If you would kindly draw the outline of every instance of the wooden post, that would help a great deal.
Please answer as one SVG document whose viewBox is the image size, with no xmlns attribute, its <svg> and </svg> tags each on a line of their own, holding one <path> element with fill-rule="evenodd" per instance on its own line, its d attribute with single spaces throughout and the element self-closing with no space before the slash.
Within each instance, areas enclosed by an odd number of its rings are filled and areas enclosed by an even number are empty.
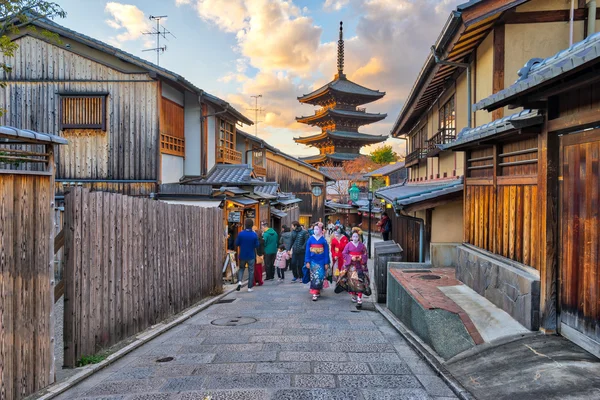
<svg viewBox="0 0 600 400">
<path fill-rule="evenodd" d="M 540 328 L 543 332 L 550 333 L 556 332 L 557 326 L 558 266 L 558 181 L 559 143 L 557 135 L 548 132 L 548 116 L 542 133 L 538 137 L 538 214 L 541 225 L 538 242 L 541 287 L 540 288 Z"/>
</svg>

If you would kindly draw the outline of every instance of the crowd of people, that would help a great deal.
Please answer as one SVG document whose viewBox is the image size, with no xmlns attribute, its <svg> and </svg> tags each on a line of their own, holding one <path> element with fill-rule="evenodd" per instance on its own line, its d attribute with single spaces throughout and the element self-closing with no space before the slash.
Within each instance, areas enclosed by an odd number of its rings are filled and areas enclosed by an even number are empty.
<svg viewBox="0 0 600 400">
<path fill-rule="evenodd" d="M 239 249 L 239 266 L 237 291 L 241 290 L 241 283 L 246 269 L 248 269 L 248 291 L 252 292 L 254 287 L 263 285 L 263 271 L 266 281 L 274 280 L 277 273 L 278 282 L 285 282 L 285 271 L 291 270 L 293 276 L 291 283 L 301 282 L 309 285 L 309 292 L 313 301 L 317 301 L 323 289 L 327 288 L 335 282 L 335 293 L 347 291 L 350 295 L 351 301 L 361 307 L 364 295 L 370 295 L 370 284 L 367 263 L 367 249 L 363 242 L 363 233 L 359 227 L 352 228 L 349 234 L 338 219 L 335 224 L 330 222 L 326 228 L 322 222 L 317 222 L 307 229 L 297 221 L 292 222 L 292 227 L 283 226 L 280 235 L 265 222 L 260 223 L 260 231 L 254 224 L 253 219 L 245 219 L 244 230 L 238 234 L 233 247 Z M 391 230 L 391 222 L 385 212 L 378 225 L 383 237 L 387 241 Z"/>
</svg>

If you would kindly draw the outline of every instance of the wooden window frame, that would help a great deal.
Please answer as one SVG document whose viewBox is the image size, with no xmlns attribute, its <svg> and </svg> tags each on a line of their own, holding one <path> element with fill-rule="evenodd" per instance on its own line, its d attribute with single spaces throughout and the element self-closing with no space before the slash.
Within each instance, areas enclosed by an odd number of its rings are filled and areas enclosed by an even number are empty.
<svg viewBox="0 0 600 400">
<path fill-rule="evenodd" d="M 232 150 L 236 150 L 236 124 L 229 121 L 225 119 L 220 118 L 218 128 L 218 139 L 219 147 L 223 147 Z M 227 124 L 231 125 L 231 131 L 227 131 L 226 127 Z M 231 135 L 231 140 L 227 140 L 226 137 L 228 134 Z M 225 129 L 224 130 L 223 124 L 225 124 Z"/>
<path fill-rule="evenodd" d="M 452 95 L 439 109 L 439 131 L 443 131 L 452 132 L 455 136 L 456 132 L 456 108 L 455 95 Z"/>
<path fill-rule="evenodd" d="M 59 130 L 61 131 L 65 129 L 94 129 L 106 131 L 107 109 L 107 101 L 108 93 L 64 93 L 58 95 L 60 96 L 59 107 Z M 101 98 L 102 120 L 100 124 L 67 124 L 63 122 L 64 118 L 63 113 L 63 100 L 67 99 L 69 98 L 74 99 L 97 98 Z"/>
</svg>

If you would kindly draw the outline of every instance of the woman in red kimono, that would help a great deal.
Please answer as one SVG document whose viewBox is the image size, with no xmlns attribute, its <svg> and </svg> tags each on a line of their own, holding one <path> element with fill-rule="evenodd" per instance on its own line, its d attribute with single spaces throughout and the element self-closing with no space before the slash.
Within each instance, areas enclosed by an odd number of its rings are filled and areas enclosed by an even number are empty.
<svg viewBox="0 0 600 400">
<path fill-rule="evenodd" d="M 348 238 L 344 235 L 339 227 L 334 230 L 333 237 L 331 241 L 332 265 L 334 268 L 334 275 L 337 280 L 337 277 L 342 270 L 344 265 L 344 262 L 342 253 L 344 249 L 348 243 Z"/>
<path fill-rule="evenodd" d="M 359 234 L 353 231 L 352 240 L 348 243 L 343 251 L 344 262 L 345 266 L 344 277 L 348 292 L 352 295 L 351 301 L 357 303 L 357 307 L 362 306 L 362 301 L 363 293 L 368 292 L 370 283 L 367 265 L 368 256 L 367 255 L 367 250 L 363 243 L 359 241 Z"/>
</svg>

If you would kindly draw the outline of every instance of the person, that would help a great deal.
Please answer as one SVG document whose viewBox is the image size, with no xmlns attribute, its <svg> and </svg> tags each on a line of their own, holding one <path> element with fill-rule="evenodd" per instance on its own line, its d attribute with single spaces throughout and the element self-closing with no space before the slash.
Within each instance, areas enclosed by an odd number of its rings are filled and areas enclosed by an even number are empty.
<svg viewBox="0 0 600 400">
<path fill-rule="evenodd" d="M 280 237 L 280 241 L 279 243 L 285 246 L 286 251 L 289 253 L 289 257 L 288 257 L 286 269 L 290 268 L 291 266 L 291 253 L 293 242 L 293 235 L 290 229 L 287 225 L 283 225 L 282 233 Z"/>
<path fill-rule="evenodd" d="M 252 227 L 253 231 L 257 234 L 259 241 L 259 246 L 256 251 L 257 255 L 254 270 L 254 278 L 255 286 L 261 286 L 265 283 L 263 282 L 264 262 L 264 241 L 262 236 L 262 232 L 255 226 Z"/>
<path fill-rule="evenodd" d="M 279 246 L 279 248 L 275 260 L 275 266 L 277 269 L 278 281 L 280 282 L 284 281 L 284 273 L 287 266 L 287 262 L 290 257 L 288 252 L 283 244 Z"/>
<path fill-rule="evenodd" d="M 388 216 L 386 212 L 384 212 L 380 220 L 377 224 L 379 228 L 382 235 L 384 241 L 388 241 L 392 230 L 392 225 L 391 220 Z"/>
<path fill-rule="evenodd" d="M 334 225 L 330 220 L 327 226 L 328 232 L 328 234 L 331 236 L 334 232 L 335 225 L 334 227 Z"/>
<path fill-rule="evenodd" d="M 231 226 L 228 230 L 228 234 L 227 239 L 228 241 L 227 250 L 234 251 L 235 251 L 235 239 L 234 237 L 235 233 L 233 228 Z"/>
<path fill-rule="evenodd" d="M 275 277 L 275 268 L 274 263 L 277 252 L 278 242 L 278 234 L 271 228 L 270 228 L 266 222 L 262 222 L 261 225 L 263 233 L 264 247 L 264 262 L 266 270 L 266 280 L 273 280 Z"/>
<path fill-rule="evenodd" d="M 302 279 L 302 269 L 304 262 L 305 255 L 306 245 L 309 235 L 307 231 L 303 229 L 298 221 L 293 221 L 292 224 L 293 231 L 292 234 L 292 260 L 291 264 L 293 276 L 292 283 L 296 283 L 298 279 Z"/>
<path fill-rule="evenodd" d="M 244 225 L 245 229 L 239 233 L 235 241 L 235 247 L 239 249 L 239 258 L 240 262 L 238 274 L 238 285 L 236 290 L 240 291 L 245 268 L 248 267 L 248 292 L 253 292 L 252 288 L 254 283 L 254 270 L 256 255 L 256 251 L 259 247 L 259 242 L 258 237 L 255 232 L 252 231 L 253 223 L 252 219 L 246 218 Z"/>
<path fill-rule="evenodd" d="M 335 270 L 334 275 L 339 276 L 339 273 L 343 270 L 344 262 L 342 253 L 349 241 L 347 237 L 343 235 L 341 229 L 334 229 L 333 237 L 331 241 L 332 266 Z"/>
<path fill-rule="evenodd" d="M 351 296 L 352 302 L 357 303 L 358 307 L 362 306 L 362 300 L 363 294 L 367 289 L 369 285 L 368 269 L 367 264 L 367 249 L 360 240 L 358 232 L 354 231 L 352 235 L 352 240 L 348 243 L 343 251 L 344 264 L 344 272 L 340 278 L 344 280 L 347 286 L 347 289 Z"/>
<path fill-rule="evenodd" d="M 306 268 L 310 270 L 310 292 L 313 301 L 317 301 L 324 284 L 325 279 L 329 268 L 330 263 L 329 246 L 323 235 L 323 225 L 321 222 L 317 222 L 313 228 L 314 234 L 308 238 L 305 254 L 305 262 Z"/>
</svg>

